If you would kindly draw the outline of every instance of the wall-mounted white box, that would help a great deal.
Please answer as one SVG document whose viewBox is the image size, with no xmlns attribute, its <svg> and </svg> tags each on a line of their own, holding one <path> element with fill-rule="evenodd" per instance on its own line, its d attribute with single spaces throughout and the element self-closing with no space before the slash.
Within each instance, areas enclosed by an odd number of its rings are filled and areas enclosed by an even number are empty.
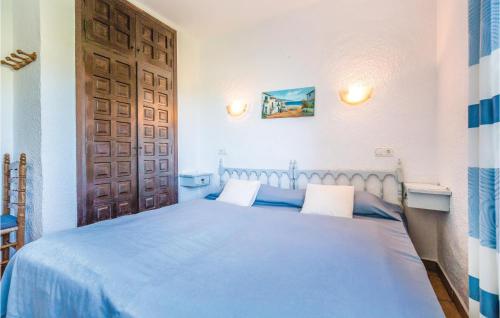
<svg viewBox="0 0 500 318">
<path fill-rule="evenodd" d="M 448 187 L 438 185 L 419 183 L 404 183 L 404 195 L 405 205 L 410 208 L 441 211 L 448 212 L 450 211 L 450 200 L 452 193 Z"/>
<path fill-rule="evenodd" d="M 179 175 L 180 183 L 181 186 L 186 187 L 193 188 L 198 187 L 202 187 L 210 185 L 212 173 L 184 173 Z"/>
<path fill-rule="evenodd" d="M 393 157 L 394 155 L 394 149 L 390 147 L 377 147 L 379 148 L 375 148 L 375 156 L 378 157 Z"/>
</svg>

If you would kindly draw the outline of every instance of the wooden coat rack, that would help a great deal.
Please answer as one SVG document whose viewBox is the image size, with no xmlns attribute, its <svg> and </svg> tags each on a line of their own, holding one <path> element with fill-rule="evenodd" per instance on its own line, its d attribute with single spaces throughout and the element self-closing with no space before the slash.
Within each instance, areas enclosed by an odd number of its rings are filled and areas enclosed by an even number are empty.
<svg viewBox="0 0 500 318">
<path fill-rule="evenodd" d="M 13 70 L 18 70 L 22 68 L 31 63 L 37 59 L 37 55 L 36 52 L 34 52 L 30 54 L 19 49 L 18 48 L 17 53 L 12 53 L 4 59 L 0 60 L 2 65 L 10 66 Z"/>
</svg>

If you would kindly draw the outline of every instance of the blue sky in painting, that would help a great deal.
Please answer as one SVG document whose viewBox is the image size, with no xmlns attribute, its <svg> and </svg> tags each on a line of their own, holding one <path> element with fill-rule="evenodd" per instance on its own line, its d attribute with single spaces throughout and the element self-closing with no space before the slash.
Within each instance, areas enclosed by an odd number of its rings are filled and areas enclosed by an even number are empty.
<svg viewBox="0 0 500 318">
<path fill-rule="evenodd" d="M 279 99 L 295 101 L 301 101 L 305 99 L 306 99 L 306 94 L 314 90 L 314 87 L 304 87 L 306 88 L 302 88 L 283 90 L 265 92 L 265 94 L 268 94 L 273 96 Z"/>
</svg>

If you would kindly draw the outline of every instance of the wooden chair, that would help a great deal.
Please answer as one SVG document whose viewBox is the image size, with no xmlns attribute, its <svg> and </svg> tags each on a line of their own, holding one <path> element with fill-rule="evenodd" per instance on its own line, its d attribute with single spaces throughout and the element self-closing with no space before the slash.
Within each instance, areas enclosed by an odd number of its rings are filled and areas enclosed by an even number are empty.
<svg viewBox="0 0 500 318">
<path fill-rule="evenodd" d="M 26 154 L 21 154 L 18 168 L 12 168 L 9 155 L 5 153 L 3 165 L 3 207 L 2 211 L 0 232 L 1 238 L 1 275 L 3 275 L 4 270 L 10 258 L 10 249 L 13 248 L 17 251 L 24 245 L 26 196 Z M 17 211 L 17 216 L 11 215 L 11 206 L 15 206 Z M 12 189 L 11 186 L 15 178 L 17 181 L 17 189 Z M 11 197 L 17 197 L 17 202 L 11 202 Z M 17 170 L 17 176 L 10 173 Z M 12 233 L 15 233 L 15 240 L 12 239 Z"/>
</svg>

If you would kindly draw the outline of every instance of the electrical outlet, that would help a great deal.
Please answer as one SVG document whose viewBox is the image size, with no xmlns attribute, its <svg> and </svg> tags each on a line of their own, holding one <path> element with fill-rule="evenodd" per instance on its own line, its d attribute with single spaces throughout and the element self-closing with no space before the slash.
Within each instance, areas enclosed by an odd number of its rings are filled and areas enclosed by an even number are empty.
<svg viewBox="0 0 500 318">
<path fill-rule="evenodd" d="M 389 147 L 379 147 L 375 149 L 375 156 L 378 157 L 393 157 L 394 155 L 394 149 Z"/>
<path fill-rule="evenodd" d="M 226 156 L 227 154 L 226 150 L 224 149 L 219 149 L 218 151 L 218 155 L 221 156 Z"/>
</svg>

